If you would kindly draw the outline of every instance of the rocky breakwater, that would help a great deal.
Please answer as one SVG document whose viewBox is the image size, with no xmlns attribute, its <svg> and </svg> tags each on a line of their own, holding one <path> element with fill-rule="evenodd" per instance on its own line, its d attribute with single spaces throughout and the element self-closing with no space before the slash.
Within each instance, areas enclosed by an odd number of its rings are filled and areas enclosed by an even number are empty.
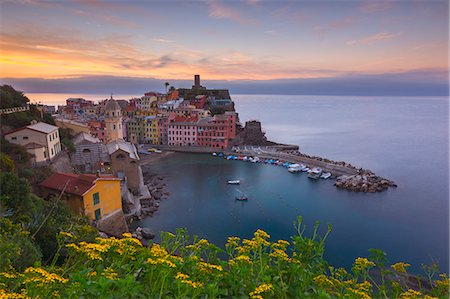
<svg viewBox="0 0 450 299">
<path fill-rule="evenodd" d="M 148 171 L 144 171 L 143 174 L 144 181 L 149 191 L 150 195 L 149 197 L 145 197 L 140 199 L 141 207 L 141 213 L 140 218 L 153 215 L 158 209 L 160 204 L 161 200 L 167 199 L 170 194 L 165 188 L 166 184 L 163 176 Z"/>
<path fill-rule="evenodd" d="M 396 183 L 394 182 L 378 176 L 371 172 L 366 172 L 353 175 L 344 175 L 337 177 L 334 184 L 337 188 L 346 189 L 351 191 L 360 192 L 367 192 L 372 193 L 384 191 L 390 187 L 397 187 Z"/>
</svg>

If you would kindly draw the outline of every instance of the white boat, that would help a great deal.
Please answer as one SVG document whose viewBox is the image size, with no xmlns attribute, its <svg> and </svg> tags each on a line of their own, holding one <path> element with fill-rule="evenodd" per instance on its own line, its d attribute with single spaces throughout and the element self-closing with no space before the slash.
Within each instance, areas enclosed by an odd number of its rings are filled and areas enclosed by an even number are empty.
<svg viewBox="0 0 450 299">
<path fill-rule="evenodd" d="M 292 173 L 301 171 L 302 170 L 302 166 L 299 164 L 292 164 L 288 167 L 288 171 Z"/>
<path fill-rule="evenodd" d="M 320 177 L 323 179 L 327 179 L 331 177 L 332 175 L 332 174 L 328 172 L 324 172 Z"/>
<path fill-rule="evenodd" d="M 217 156 L 217 153 L 213 152 L 212 155 L 213 156 Z"/>
<path fill-rule="evenodd" d="M 322 173 L 322 169 L 321 169 L 317 167 L 315 168 L 314 168 L 309 171 L 308 172 L 308 178 L 316 179 L 320 178 L 320 177 Z"/>
<path fill-rule="evenodd" d="M 260 159 L 258 158 L 260 157 L 255 157 L 252 159 L 250 159 L 250 162 L 254 163 L 258 163 Z"/>
<path fill-rule="evenodd" d="M 235 185 L 240 184 L 240 180 L 228 180 L 227 183 L 230 184 L 234 184 Z"/>
</svg>

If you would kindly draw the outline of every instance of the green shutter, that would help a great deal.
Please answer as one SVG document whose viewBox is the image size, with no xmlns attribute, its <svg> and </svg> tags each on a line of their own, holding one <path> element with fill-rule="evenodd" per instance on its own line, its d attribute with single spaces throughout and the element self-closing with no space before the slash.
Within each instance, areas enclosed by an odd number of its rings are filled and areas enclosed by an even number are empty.
<svg viewBox="0 0 450 299">
<path fill-rule="evenodd" d="M 93 194 L 93 201 L 94 205 L 100 204 L 99 203 L 100 199 L 99 197 L 99 193 L 97 192 Z"/>
<path fill-rule="evenodd" d="M 99 220 L 101 217 L 101 213 L 100 209 L 96 209 L 98 210 L 95 210 L 95 220 Z"/>
</svg>

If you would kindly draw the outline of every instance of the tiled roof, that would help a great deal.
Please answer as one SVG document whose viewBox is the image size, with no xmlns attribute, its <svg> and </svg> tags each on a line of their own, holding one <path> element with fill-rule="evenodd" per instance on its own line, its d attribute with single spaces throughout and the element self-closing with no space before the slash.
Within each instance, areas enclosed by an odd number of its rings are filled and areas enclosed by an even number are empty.
<svg viewBox="0 0 450 299">
<path fill-rule="evenodd" d="M 70 173 L 56 173 L 49 177 L 40 184 L 40 186 L 51 189 L 60 191 L 64 191 L 66 193 L 82 196 L 94 186 L 96 180 L 119 180 L 119 178 L 112 176 L 99 176 L 92 174 L 83 174 L 79 175 Z"/>
</svg>

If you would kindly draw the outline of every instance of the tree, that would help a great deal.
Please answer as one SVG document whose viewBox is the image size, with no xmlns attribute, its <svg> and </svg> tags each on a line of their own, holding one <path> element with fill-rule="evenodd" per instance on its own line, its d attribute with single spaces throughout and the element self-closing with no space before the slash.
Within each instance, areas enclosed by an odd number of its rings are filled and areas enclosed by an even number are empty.
<svg viewBox="0 0 450 299">
<path fill-rule="evenodd" d="M 14 172 L 14 162 L 9 155 L 5 154 L 2 152 L 0 152 L 0 170 L 6 172 Z"/>
<path fill-rule="evenodd" d="M 21 271 L 37 262 L 41 260 L 41 254 L 38 248 L 29 237 L 29 233 L 23 230 L 20 224 L 15 224 L 8 219 L 2 217 L 0 220 L 0 272 L 4 272 L 10 270 L 10 267 L 14 267 L 16 270 Z"/>
<path fill-rule="evenodd" d="M 0 107 L 1 109 L 5 108 L 20 107 L 25 106 L 28 102 L 29 104 L 29 99 L 20 91 L 16 91 L 12 86 L 8 85 L 3 85 L 1 86 L 0 87 L 0 96 L 1 100 L 0 103 Z"/>
</svg>

